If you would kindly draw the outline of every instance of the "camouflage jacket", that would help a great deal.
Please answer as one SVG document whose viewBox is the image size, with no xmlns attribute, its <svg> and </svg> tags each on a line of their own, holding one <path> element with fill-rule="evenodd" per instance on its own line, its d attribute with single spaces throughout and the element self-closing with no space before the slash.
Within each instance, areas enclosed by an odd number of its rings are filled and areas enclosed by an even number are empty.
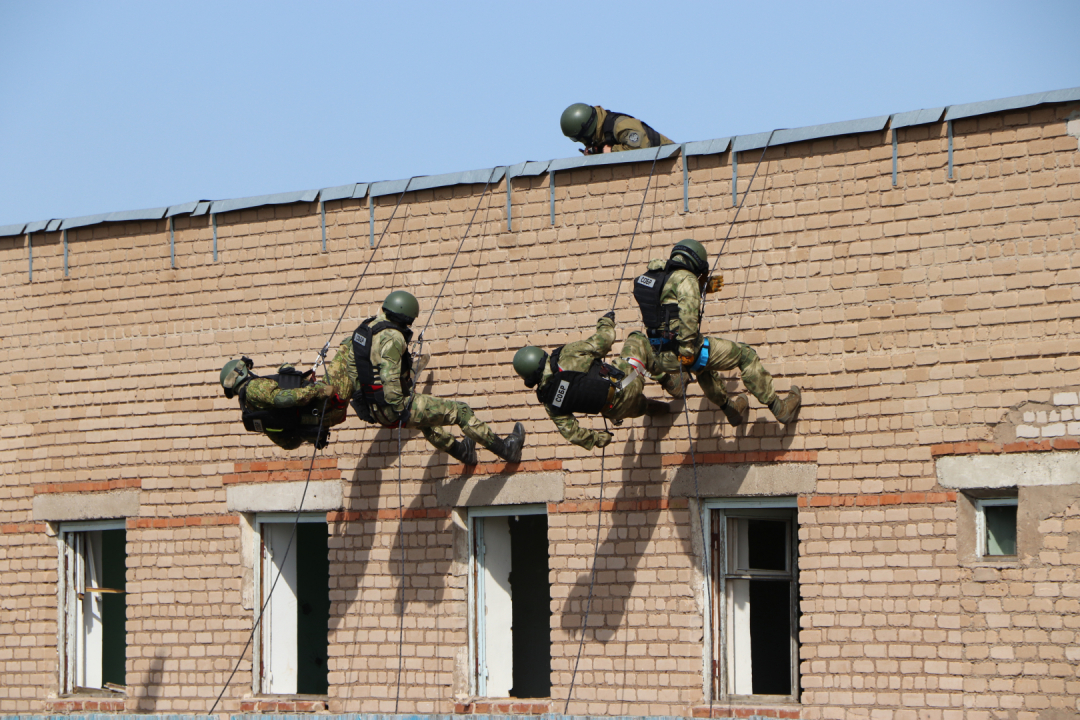
<svg viewBox="0 0 1080 720">
<path fill-rule="evenodd" d="M 614 322 L 606 317 L 602 317 L 597 321 L 596 332 L 586 340 L 567 343 L 562 349 L 559 355 L 559 366 L 564 370 L 580 372 L 587 372 L 595 359 L 603 359 L 610 350 L 615 338 Z M 599 432 L 581 427 L 573 414 L 555 414 L 551 407 L 545 405 L 545 410 L 564 438 L 574 444 L 589 450 L 593 449 L 599 437 Z M 553 376 L 549 361 L 545 360 L 545 368 L 538 387 L 543 387 Z M 623 361 L 616 361 L 616 365 L 626 373 L 630 368 Z M 623 398 L 617 396 L 612 409 L 617 411 Z"/>
<path fill-rule="evenodd" d="M 373 335 L 370 360 L 373 367 L 377 369 L 383 389 L 384 398 L 389 407 L 373 407 L 373 412 L 377 421 L 385 425 L 395 424 L 407 405 L 409 398 L 402 390 L 401 379 L 402 357 L 407 352 L 408 344 L 401 332 L 392 328 L 387 328 Z M 351 337 L 342 344 L 339 355 L 346 355 L 345 364 L 353 388 L 358 387 L 357 373 Z M 384 312 L 380 312 L 373 321 L 372 325 L 388 320 Z"/>
<path fill-rule="evenodd" d="M 616 152 L 653 147 L 648 137 L 644 123 L 637 119 L 627 115 L 623 115 L 615 121 L 613 130 L 614 140 L 612 147 L 612 152 Z M 594 106 L 597 114 L 596 121 L 596 129 L 589 147 L 601 147 L 606 143 L 603 134 L 603 124 L 610 112 L 599 106 Z M 661 139 L 660 145 L 673 144 L 672 140 L 656 131 Z"/>
<path fill-rule="evenodd" d="M 691 272 L 683 268 L 675 268 L 669 276 L 661 292 L 660 305 L 675 303 L 679 305 L 679 316 L 670 321 L 668 329 L 674 332 L 678 341 L 678 356 L 693 358 L 699 353 L 703 340 L 700 330 L 699 315 L 701 304 L 701 286 L 697 277 Z M 678 358 L 670 351 L 665 351 L 658 354 L 658 358 L 663 369 L 669 372 L 678 370 Z M 663 269 L 668 262 L 665 258 L 650 261 L 648 267 L 650 271 Z"/>
<path fill-rule="evenodd" d="M 351 394 L 351 385 L 345 372 L 345 359 L 339 352 L 327 368 L 326 376 L 312 384 L 292 389 L 281 389 L 277 382 L 269 378 L 254 378 L 245 385 L 243 401 L 255 409 L 264 410 L 284 409 L 313 406 L 321 409 L 323 400 L 336 395 L 346 402 L 328 403 L 323 425 L 327 427 L 339 424 L 346 419 L 348 398 Z M 318 426 L 319 422 L 318 415 L 305 413 L 302 417 L 302 424 Z M 292 364 L 284 364 L 278 369 L 292 368 Z M 340 380 L 345 377 L 345 384 Z"/>
</svg>

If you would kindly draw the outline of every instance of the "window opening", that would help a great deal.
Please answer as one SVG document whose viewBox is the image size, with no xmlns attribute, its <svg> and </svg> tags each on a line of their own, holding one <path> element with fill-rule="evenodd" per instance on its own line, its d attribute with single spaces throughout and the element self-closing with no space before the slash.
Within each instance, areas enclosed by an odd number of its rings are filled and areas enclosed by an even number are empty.
<svg viewBox="0 0 1080 720">
<path fill-rule="evenodd" d="M 1018 501 L 1016 497 L 1009 498 L 986 498 L 976 500 L 977 516 L 978 554 L 985 557 L 1016 556 L 1017 519 Z"/>
<path fill-rule="evenodd" d="M 60 595 L 62 616 L 62 685 L 64 692 L 92 689 L 123 688 L 126 684 L 126 536 L 123 521 L 115 522 L 69 524 L 61 526 L 59 537 L 62 566 Z"/>
<path fill-rule="evenodd" d="M 262 565 L 260 582 L 262 603 L 266 603 L 260 635 L 261 692 L 269 694 L 301 694 L 324 695 L 328 692 L 327 662 L 330 605 L 329 590 L 328 529 L 324 514 L 301 514 L 299 524 L 296 515 L 260 516 L 259 521 Z M 291 547 L 286 552 L 295 527 Z"/>
<path fill-rule="evenodd" d="M 471 516 L 472 538 L 471 607 L 474 684 L 477 695 L 487 697 L 540 698 L 550 696 L 551 652 L 551 612 L 546 509 L 541 505 L 474 510 Z"/>
<path fill-rule="evenodd" d="M 775 699 L 792 700 L 798 697 L 798 613 L 796 511 L 768 501 L 758 502 L 759 507 L 733 501 L 728 504 L 710 503 L 710 517 L 713 596 L 712 622 L 717 631 L 713 633 L 713 694 L 723 696 L 770 696 Z"/>
</svg>

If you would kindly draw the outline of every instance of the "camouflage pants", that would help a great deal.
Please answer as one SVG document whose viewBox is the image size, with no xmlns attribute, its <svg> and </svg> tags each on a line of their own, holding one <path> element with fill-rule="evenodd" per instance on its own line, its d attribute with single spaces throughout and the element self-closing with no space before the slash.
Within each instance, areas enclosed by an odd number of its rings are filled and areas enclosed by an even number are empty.
<svg viewBox="0 0 1080 720">
<path fill-rule="evenodd" d="M 610 407 L 601 414 L 616 423 L 624 419 L 640 417 L 646 412 L 646 398 L 644 394 L 644 378 L 639 372 L 626 387 L 617 392 L 615 400 Z M 615 364 L 621 370 L 629 374 L 636 370 L 627 358 L 637 358 L 648 372 L 648 364 L 644 357 L 652 357 L 652 350 L 645 335 L 636 331 L 629 335 Z"/>
<path fill-rule="evenodd" d="M 776 397 L 771 375 L 764 367 L 754 349 L 748 345 L 713 337 L 709 341 L 709 357 L 704 368 L 697 373 L 697 380 L 705 395 L 714 403 L 721 406 L 727 403 L 727 394 L 723 386 L 723 380 L 717 372 L 739 368 L 744 387 L 764 405 L 769 405 Z M 655 354 L 645 338 L 644 343 L 636 342 L 633 350 L 656 380 L 669 389 L 679 383 L 680 373 L 689 375 L 689 371 L 681 367 L 675 353 L 668 351 Z M 627 353 L 627 346 L 637 333 L 633 333 L 623 347 L 623 354 Z"/>
<path fill-rule="evenodd" d="M 475 417 L 471 408 L 465 403 L 418 393 L 413 396 L 409 419 L 404 427 L 420 429 L 428 441 L 435 447 L 444 451 L 449 450 L 454 441 L 453 436 L 442 428 L 445 426 L 456 425 L 461 428 L 465 436 L 472 439 L 478 444 L 486 448 L 492 445 L 496 437 L 487 425 Z"/>
</svg>

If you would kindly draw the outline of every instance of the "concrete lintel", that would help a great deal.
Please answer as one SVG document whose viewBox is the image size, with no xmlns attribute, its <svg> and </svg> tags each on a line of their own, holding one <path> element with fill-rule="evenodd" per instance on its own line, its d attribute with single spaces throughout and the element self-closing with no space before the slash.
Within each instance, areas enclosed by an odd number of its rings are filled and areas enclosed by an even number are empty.
<svg viewBox="0 0 1080 720">
<path fill-rule="evenodd" d="M 1080 452 L 1039 452 L 991 455 L 986 454 L 942 457 L 937 460 L 936 465 L 938 481 L 942 487 L 953 489 L 970 489 L 1036 486 L 1069 485 L 1080 483 Z"/>
<path fill-rule="evenodd" d="M 343 506 L 343 491 L 341 482 L 333 480 L 311 482 L 304 497 L 303 493 L 305 484 L 303 481 L 270 483 L 266 482 L 230 486 L 226 490 L 227 509 L 231 512 L 255 513 L 262 512 L 296 512 L 301 509 L 300 502 L 303 496 L 303 511 L 315 512 L 340 510 Z"/>
<path fill-rule="evenodd" d="M 138 516 L 140 503 L 139 499 L 140 491 L 135 489 L 100 492 L 62 493 L 36 495 L 33 500 L 33 520 L 52 522 L 125 518 Z"/>
<path fill-rule="evenodd" d="M 814 463 L 770 463 L 766 464 L 731 464 L 698 466 L 697 471 L 697 489 L 694 482 L 694 470 L 692 466 L 682 466 L 665 472 L 666 480 L 671 482 L 671 495 L 675 497 L 694 497 L 699 494 L 703 497 L 776 496 L 788 496 L 815 492 L 818 466 Z"/>
<path fill-rule="evenodd" d="M 467 507 L 510 505 L 537 503 L 558 503 L 564 499 L 564 472 L 540 472 L 458 478 L 448 480 L 439 485 L 436 492 L 438 506 Z"/>
</svg>

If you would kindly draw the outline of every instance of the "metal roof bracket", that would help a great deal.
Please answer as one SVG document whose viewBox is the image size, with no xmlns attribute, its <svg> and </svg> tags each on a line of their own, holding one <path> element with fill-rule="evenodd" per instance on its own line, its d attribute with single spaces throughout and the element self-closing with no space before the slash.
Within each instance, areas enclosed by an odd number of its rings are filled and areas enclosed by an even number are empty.
<svg viewBox="0 0 1080 720">
<path fill-rule="evenodd" d="M 368 198 L 369 202 L 369 244 L 371 248 L 375 248 L 375 239 L 374 218 L 375 214 L 374 203 L 374 195 L 369 194 Z"/>
<path fill-rule="evenodd" d="M 953 180 L 953 134 L 952 123 L 951 119 L 946 121 L 947 129 L 948 164 L 948 179 Z"/>
<path fill-rule="evenodd" d="M 33 264 L 32 241 L 32 233 L 27 231 L 28 263 L 28 274 L 29 282 L 33 283 Z"/>
<path fill-rule="evenodd" d="M 64 277 L 68 277 L 69 273 L 68 256 L 68 232 L 65 228 L 62 232 L 63 260 L 63 271 Z"/>
<path fill-rule="evenodd" d="M 737 151 L 733 144 L 731 153 L 732 175 L 732 197 L 733 207 L 738 207 L 738 197 L 737 186 L 738 168 Z"/>
<path fill-rule="evenodd" d="M 555 222 L 555 172 L 553 171 L 549 173 L 550 215 L 551 224 L 554 228 Z"/>
<path fill-rule="evenodd" d="M 892 142 L 892 186 L 897 187 L 898 157 L 898 149 L 897 128 L 891 128 Z"/>
<path fill-rule="evenodd" d="M 174 228 L 174 217 L 170 216 L 168 219 L 169 238 L 170 250 L 170 265 L 173 270 L 176 266 L 175 259 L 175 251 Z"/>
<path fill-rule="evenodd" d="M 320 206 L 322 241 L 322 252 L 326 253 L 327 249 L 326 220 L 325 202 L 320 201 L 319 206 Z"/>
<path fill-rule="evenodd" d="M 686 154 L 686 145 L 684 142 L 680 147 L 680 151 L 683 169 L 683 189 L 684 213 L 689 213 L 688 198 L 688 185 L 689 181 L 688 172 L 688 157 Z"/>
<path fill-rule="evenodd" d="M 512 177 L 508 171 L 505 176 L 506 180 L 506 205 L 507 227 L 507 232 L 512 232 L 511 219 L 511 203 Z"/>
<path fill-rule="evenodd" d="M 216 214 L 211 214 L 210 217 L 213 234 L 213 261 L 218 262 L 218 238 L 217 231 Z"/>
</svg>

